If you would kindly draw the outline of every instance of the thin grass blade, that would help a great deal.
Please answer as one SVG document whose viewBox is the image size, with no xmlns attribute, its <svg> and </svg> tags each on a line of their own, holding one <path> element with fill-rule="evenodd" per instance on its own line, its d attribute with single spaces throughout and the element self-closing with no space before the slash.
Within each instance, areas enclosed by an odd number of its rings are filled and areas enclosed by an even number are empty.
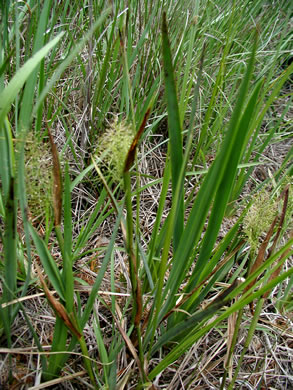
<svg viewBox="0 0 293 390">
<path fill-rule="evenodd" d="M 60 32 L 60 34 L 47 44 L 29 59 L 18 71 L 14 76 L 9 83 L 5 88 L 0 94 L 0 126 L 2 127 L 3 122 L 14 100 L 28 78 L 38 65 L 40 62 L 48 53 L 60 40 L 64 34 Z"/>
<path fill-rule="evenodd" d="M 29 226 L 30 233 L 36 246 L 37 251 L 46 273 L 55 290 L 59 293 L 58 294 L 63 301 L 65 301 L 65 291 L 61 275 L 59 270 L 56 264 L 44 242 L 38 235 L 35 231 L 31 224 Z"/>
<path fill-rule="evenodd" d="M 94 33 L 98 27 L 102 24 L 110 13 L 110 8 L 103 12 L 99 19 L 94 23 L 92 27 L 76 45 L 65 60 L 59 65 L 50 81 L 47 84 L 44 89 L 43 89 L 33 110 L 33 114 L 36 114 L 40 106 L 43 102 L 48 93 L 52 88 L 55 83 L 61 76 L 64 71 L 68 66 L 79 54 L 85 45 Z M 0 118 L 1 120 L 1 115 Z"/>
</svg>

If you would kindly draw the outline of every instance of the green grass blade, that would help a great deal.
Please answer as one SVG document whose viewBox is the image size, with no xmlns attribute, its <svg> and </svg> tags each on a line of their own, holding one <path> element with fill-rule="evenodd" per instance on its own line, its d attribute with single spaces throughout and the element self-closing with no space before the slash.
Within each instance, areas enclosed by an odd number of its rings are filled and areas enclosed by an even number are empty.
<svg viewBox="0 0 293 390">
<path fill-rule="evenodd" d="M 151 240 L 149 244 L 148 263 L 152 273 L 152 279 L 156 282 L 158 278 L 158 264 L 154 260 L 154 256 L 158 249 L 158 235 L 159 229 L 161 222 L 167 195 L 171 176 L 170 163 L 167 161 L 165 168 L 162 187 L 160 197 L 156 218 L 152 233 Z M 144 282 L 145 289 L 147 285 L 147 281 Z"/>
<path fill-rule="evenodd" d="M 184 73 L 181 90 L 179 105 L 179 110 L 181 117 L 181 126 L 182 126 L 184 119 L 184 115 L 187 111 L 188 102 L 188 98 L 190 93 L 190 89 L 193 84 L 191 77 L 190 79 L 190 75 L 192 72 L 191 68 L 192 66 L 192 62 L 194 55 L 194 44 L 197 30 L 196 26 L 192 23 L 190 37 L 188 44 L 188 50 L 185 69 L 184 68 Z"/>
<path fill-rule="evenodd" d="M 84 222 L 83 228 L 80 233 L 76 239 L 74 243 L 74 258 L 76 258 L 81 252 L 86 243 L 105 219 L 111 212 L 107 211 L 108 206 L 109 208 L 109 201 L 106 203 L 99 216 L 98 214 L 105 201 L 107 197 L 107 193 L 105 189 L 103 189 L 99 197 L 99 199 L 90 217 L 86 220 Z"/>
<path fill-rule="evenodd" d="M 101 362 L 103 365 L 104 375 L 105 381 L 105 385 L 109 388 L 108 379 L 110 369 L 109 364 L 109 359 L 108 354 L 106 348 L 104 344 L 103 335 L 100 327 L 99 320 L 97 317 L 96 313 L 94 313 L 95 320 L 93 324 L 93 327 L 95 335 L 97 342 L 97 347 L 98 349 Z"/>
<path fill-rule="evenodd" d="M 4 219 L 4 230 L 3 239 L 1 233 L 1 237 L 3 244 L 4 265 L 3 286 L 3 294 L 1 298 L 1 302 L 8 302 L 14 299 L 17 285 L 17 198 L 15 178 L 14 153 L 11 128 L 8 119 L 5 118 L 4 126 L 2 126 L 2 135 L 0 139 L 0 154 L 1 170 L 2 192 L 1 196 L 2 206 L 2 212 Z M 4 325 L 9 347 L 11 344 L 10 329 L 13 318 L 13 306 L 9 306 L 1 310 L 2 318 L 0 322 L 1 326 Z"/>
<path fill-rule="evenodd" d="M 15 193 L 15 183 L 12 177 L 10 181 L 9 195 L 6 203 L 5 216 L 5 221 L 3 245 L 4 247 L 4 276 L 3 297 L 3 301 L 7 302 L 13 299 L 16 290 L 17 270 L 17 257 L 16 253 L 17 235 L 16 221 L 17 211 L 17 199 Z"/>
<path fill-rule="evenodd" d="M 68 256 L 71 256 L 72 246 L 72 225 L 71 204 L 71 193 L 70 188 L 71 186 L 69 174 L 69 168 L 68 163 L 66 163 L 65 170 L 64 196 L 64 252 L 68 254 Z"/>
<path fill-rule="evenodd" d="M 65 292 L 63 283 L 61 275 L 55 262 L 48 250 L 44 242 L 38 235 L 30 223 L 29 227 L 30 233 L 36 246 L 37 251 L 46 273 L 48 277 L 50 282 L 59 295 L 62 300 L 65 301 Z"/>
<path fill-rule="evenodd" d="M 227 206 L 235 178 L 239 161 L 243 151 L 249 139 L 246 135 L 248 131 L 249 125 L 260 89 L 258 87 L 254 93 L 253 93 L 241 118 L 239 125 L 237 138 L 233 146 L 229 163 L 225 167 L 223 177 L 216 195 L 209 221 L 208 227 L 204 237 L 199 256 L 193 273 L 199 275 L 206 266 L 217 237 Z M 197 279 L 195 279 L 194 283 L 190 285 L 188 291 L 194 288 L 197 281 Z M 249 78 L 246 83 L 249 84 Z M 224 163 L 222 167 L 224 168 Z"/>
<path fill-rule="evenodd" d="M 166 19 L 166 14 L 163 12 L 162 31 L 162 45 L 164 65 L 164 70 L 168 117 L 168 129 L 170 141 L 171 173 L 172 171 L 172 192 L 175 193 L 183 162 L 182 132 L 177 96 L 171 52 Z M 183 231 L 184 221 L 183 188 L 182 193 L 178 200 L 176 221 L 174 227 L 174 247 L 177 248 Z"/>
<path fill-rule="evenodd" d="M 120 210 L 119 214 L 116 221 L 113 231 L 111 239 L 98 274 L 87 301 L 83 312 L 80 317 L 79 322 L 79 327 L 81 331 L 82 331 L 88 320 L 92 312 L 93 306 L 97 298 L 98 291 L 99 289 L 111 258 L 116 238 L 117 234 L 120 224 L 122 216 L 122 210 Z M 73 336 L 69 346 L 67 348 L 68 352 L 72 351 L 76 344 L 78 340 L 75 336 Z M 68 359 L 68 355 L 63 355 L 60 361 L 60 366 L 63 367 L 67 359 Z"/>
<path fill-rule="evenodd" d="M 164 333 L 162 335 L 154 346 L 151 353 L 152 354 L 159 350 L 162 346 L 175 339 L 175 340 L 179 339 L 179 342 L 182 338 L 181 335 L 184 334 L 185 335 L 195 328 L 199 323 L 208 319 L 209 318 L 230 302 L 231 298 L 225 298 L 235 288 L 237 281 L 236 281 L 234 286 L 233 284 L 228 288 L 221 293 L 208 307 L 195 313 L 191 316 L 177 323 L 176 325 L 169 329 Z"/>
<path fill-rule="evenodd" d="M 168 301 L 163 312 L 174 302 L 174 296 L 181 282 L 182 278 L 190 264 L 190 257 L 194 247 L 197 243 L 200 237 L 201 231 L 213 199 L 216 199 L 213 208 L 214 220 L 218 225 L 222 219 L 221 216 L 225 211 L 231 187 L 225 187 L 225 183 L 231 183 L 234 177 L 245 137 L 246 128 L 239 126 L 241 111 L 243 108 L 250 79 L 252 75 L 255 54 L 257 41 L 255 40 L 254 47 L 240 91 L 225 139 L 221 150 L 205 179 L 198 193 L 183 234 L 180 243 L 173 260 L 171 272 L 164 293 L 165 297 L 170 292 Z M 210 229 L 214 233 L 213 229 L 217 226 L 211 226 Z M 198 268 L 202 266 L 200 262 L 196 267 Z M 216 206 L 221 208 L 217 210 Z M 219 217 L 216 216 L 218 211 Z"/>
<path fill-rule="evenodd" d="M 35 106 L 34 105 L 33 114 L 36 114 L 40 106 L 43 102 L 48 93 L 56 82 L 61 76 L 64 71 L 70 64 L 79 54 L 85 45 L 92 36 L 96 30 L 105 20 L 110 12 L 109 8 L 103 12 L 99 19 L 94 23 L 92 27 L 76 45 L 65 60 L 59 65 L 51 79 L 42 91 Z"/>
<path fill-rule="evenodd" d="M 4 205 L 8 198 L 10 186 L 10 181 L 13 176 L 14 178 L 14 168 L 15 160 L 13 144 L 12 133 L 10 124 L 7 118 L 5 118 L 3 126 L 0 126 L 1 131 L 0 134 L 0 158 L 1 168 L 0 172 L 2 185 L 2 193 Z"/>
<path fill-rule="evenodd" d="M 148 377 L 152 380 L 161 372 L 185 352 L 201 337 L 223 320 L 228 317 L 234 312 L 238 311 L 246 305 L 263 295 L 266 291 L 270 291 L 275 286 L 279 284 L 283 280 L 293 275 L 293 269 L 290 269 L 260 288 L 255 284 L 256 291 L 253 293 L 249 290 L 244 297 L 237 301 L 220 315 L 213 321 L 207 325 L 202 325 L 195 330 L 195 333 L 191 333 L 178 343 L 162 361 L 149 373 Z M 233 290 L 231 298 L 238 295 L 256 276 L 260 274 L 286 252 L 286 259 L 293 254 L 293 251 L 288 252 L 293 242 L 292 238 L 286 245 L 269 259 L 254 273 L 243 283 Z M 278 263 L 271 271 L 271 274 L 279 265 Z M 284 257 L 281 262 L 285 261 Z"/>
<path fill-rule="evenodd" d="M 29 59 L 17 72 L 6 87 L 0 94 L 0 126 L 2 126 L 4 120 L 10 108 L 12 103 L 28 78 L 38 65 L 40 62 L 48 53 L 60 40 L 64 34 L 60 32 L 60 34 L 47 44 Z"/>
<path fill-rule="evenodd" d="M 53 352 L 59 352 L 66 351 L 66 343 L 68 334 L 68 330 L 63 321 L 59 316 L 56 316 L 56 320 L 52 345 L 51 350 Z M 63 366 L 63 362 L 64 358 L 69 356 L 66 354 L 52 354 L 49 358 L 49 362 L 48 366 L 47 371 L 43 372 L 43 377 L 45 381 L 53 380 L 59 377 L 59 374 Z"/>
<path fill-rule="evenodd" d="M 66 164 L 65 173 L 64 198 L 64 249 L 63 268 L 63 272 L 62 274 L 65 291 L 65 303 L 68 314 L 73 314 L 74 298 L 74 281 L 72 265 L 72 224 L 71 205 L 70 188 L 70 184 L 69 171 L 68 164 Z"/>
<path fill-rule="evenodd" d="M 255 127 L 256 130 L 251 141 L 250 147 L 246 151 L 244 157 L 244 162 L 249 161 L 252 153 L 256 148 L 256 143 L 259 132 L 263 120 L 269 108 L 279 95 L 280 91 L 284 84 L 288 79 L 293 71 L 293 63 L 276 79 L 273 85 L 268 88 L 266 92 L 270 94 L 263 108 L 259 107 L 259 113 L 255 119 L 254 124 L 252 127 L 252 131 Z M 241 174 L 235 185 L 232 196 L 231 195 L 231 200 L 237 199 L 247 180 L 250 176 L 253 170 L 253 166 L 251 168 Z M 266 141 L 258 148 L 258 152 L 256 156 L 253 161 L 257 162 L 261 153 L 262 153 L 269 142 L 274 133 L 278 131 L 278 127 L 276 127 L 268 137 Z"/>
<path fill-rule="evenodd" d="M 22 128 L 28 129 L 29 124 L 31 119 L 32 105 L 33 97 L 35 93 L 38 73 L 39 73 L 37 68 L 30 76 L 27 81 L 23 92 L 21 108 L 19 118 L 19 122 Z M 45 39 L 45 32 L 47 28 L 48 17 L 51 7 L 52 0 L 47 0 L 44 4 L 39 20 L 36 33 L 34 39 L 33 54 L 37 53 L 43 46 Z M 40 62 L 37 66 L 40 67 Z"/>
<path fill-rule="evenodd" d="M 25 170 L 25 145 L 26 139 L 23 133 L 21 139 L 18 139 L 18 152 L 16 155 L 17 159 L 16 164 L 18 184 L 17 188 L 18 190 L 18 194 L 20 211 L 22 216 L 23 227 L 25 236 L 25 241 L 27 261 L 26 277 L 25 282 L 22 288 L 21 296 L 25 296 L 30 282 L 31 276 L 32 255 L 31 254 L 31 239 L 29 231 L 29 219 L 27 211 L 28 209 L 27 198 Z"/>
<path fill-rule="evenodd" d="M 230 15 L 228 23 L 229 23 L 227 36 L 225 45 L 223 50 L 223 54 L 221 60 L 217 76 L 215 82 L 210 101 L 205 115 L 204 122 L 201 130 L 200 135 L 198 142 L 196 146 L 196 151 L 194 161 L 197 162 L 198 157 L 203 148 L 204 144 L 208 139 L 208 127 L 209 127 L 213 112 L 214 111 L 216 98 L 217 98 L 222 87 L 224 80 L 224 75 L 227 57 L 231 46 L 233 42 L 233 36 L 235 28 L 233 25 L 234 16 L 235 8 L 235 1 L 233 1 L 232 9 Z"/>
<path fill-rule="evenodd" d="M 0 193 L 0 218 L 1 216 L 4 220 L 5 216 L 5 211 L 3 199 L 1 192 Z"/>
<path fill-rule="evenodd" d="M 109 261 L 110 261 L 116 237 L 122 216 L 122 209 L 120 211 L 115 224 L 110 242 L 107 249 L 104 259 L 90 294 L 85 308 L 81 318 L 80 325 L 81 323 L 81 329 L 83 329 L 85 325 L 89 318 L 91 312 L 101 283 L 107 268 Z"/>
</svg>

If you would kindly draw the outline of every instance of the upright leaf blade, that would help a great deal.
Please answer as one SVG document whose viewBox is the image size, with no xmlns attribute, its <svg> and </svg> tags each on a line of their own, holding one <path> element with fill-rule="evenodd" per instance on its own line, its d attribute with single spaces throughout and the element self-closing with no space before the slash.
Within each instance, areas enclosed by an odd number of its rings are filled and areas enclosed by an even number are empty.
<svg viewBox="0 0 293 390">
<path fill-rule="evenodd" d="M 3 126 L 0 125 L 0 159 L 1 168 L 0 173 L 2 188 L 2 193 L 4 205 L 8 197 L 11 177 L 14 177 L 14 168 L 15 160 L 13 144 L 12 132 L 10 124 L 6 117 L 4 120 Z M 2 126 L 2 133 L 1 131 Z"/>
<path fill-rule="evenodd" d="M 37 251 L 46 273 L 55 290 L 57 291 L 61 299 L 65 302 L 65 296 L 64 287 L 61 275 L 56 264 L 53 259 L 48 250 L 45 244 L 35 231 L 33 227 L 29 224 L 30 233 L 36 246 Z"/>
<path fill-rule="evenodd" d="M 166 17 L 166 13 L 163 13 L 162 30 L 162 48 L 164 67 L 165 82 L 168 116 L 168 129 L 170 141 L 171 170 L 172 174 L 172 192 L 175 193 L 180 174 L 181 169 L 183 162 L 182 135 L 181 126 L 177 96 L 172 60 Z M 180 238 L 183 231 L 184 219 L 183 188 L 182 190 L 182 194 L 179 201 L 177 214 L 174 229 L 174 247 L 177 248 L 179 243 Z"/>
<path fill-rule="evenodd" d="M 70 185 L 70 181 L 68 164 L 66 164 L 65 174 L 64 203 L 64 247 L 63 270 L 63 278 L 65 289 L 66 300 L 65 302 L 67 310 L 69 314 L 73 313 L 74 299 L 74 281 L 72 265 L 72 221 L 71 208 Z"/>
</svg>

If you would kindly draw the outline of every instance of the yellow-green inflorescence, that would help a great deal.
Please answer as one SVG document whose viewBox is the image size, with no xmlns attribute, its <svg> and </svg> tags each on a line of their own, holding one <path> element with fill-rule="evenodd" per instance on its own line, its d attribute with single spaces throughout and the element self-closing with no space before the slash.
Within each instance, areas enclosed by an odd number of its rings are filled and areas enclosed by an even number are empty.
<svg viewBox="0 0 293 390">
<path fill-rule="evenodd" d="M 106 176 L 111 178 L 117 184 L 122 181 L 125 161 L 134 136 L 132 127 L 124 121 L 118 122 L 117 116 L 111 125 L 99 139 L 98 144 L 96 148 L 95 155 L 98 164 L 106 170 Z"/>
<path fill-rule="evenodd" d="M 258 194 L 255 197 L 252 205 L 248 211 L 244 219 L 243 224 L 244 231 L 248 239 L 252 252 L 255 252 L 258 248 L 260 244 L 260 239 L 268 230 L 277 212 L 277 202 L 271 199 L 267 191 L 263 191 Z"/>
<path fill-rule="evenodd" d="M 26 186 L 28 206 L 29 207 L 30 215 L 35 219 L 41 219 L 44 217 L 46 210 L 52 202 L 52 157 L 48 144 L 41 142 L 29 135 L 28 135 L 26 140 L 25 151 Z"/>
</svg>

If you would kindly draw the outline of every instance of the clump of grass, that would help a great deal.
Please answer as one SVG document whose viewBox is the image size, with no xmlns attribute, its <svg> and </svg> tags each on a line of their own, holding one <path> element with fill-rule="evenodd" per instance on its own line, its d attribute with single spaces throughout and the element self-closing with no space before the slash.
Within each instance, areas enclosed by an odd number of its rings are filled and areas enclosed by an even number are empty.
<svg viewBox="0 0 293 390">
<path fill-rule="evenodd" d="M 224 1 L 216 8 L 212 2 L 201 8 L 199 0 L 189 9 L 188 2 L 139 2 L 135 0 L 112 2 L 112 8 L 102 12 L 105 1 L 89 1 L 83 9 L 73 3 L 42 2 L 31 0 L 30 16 L 27 6 L 18 1 L 17 7 L 2 7 L 5 33 L 2 38 L 13 49 L 0 52 L 0 97 L 3 104 L 0 108 L 0 209 L 4 262 L 0 281 L 4 292 L 0 302 L 0 332 L 4 329 L 8 347 L 12 347 L 14 319 L 25 320 L 26 328 L 40 352 L 40 372 L 44 382 L 64 378 L 65 364 L 79 344 L 89 378 L 78 378 L 84 387 L 112 389 L 134 387 L 133 380 L 138 389 L 162 387 L 174 388 L 220 388 L 221 367 L 210 383 L 204 379 L 210 374 L 198 365 L 203 356 L 195 345 L 203 345 L 205 336 L 213 329 L 225 350 L 225 321 L 239 314 L 235 328 L 240 331 L 249 319 L 242 317 L 248 304 L 255 302 L 256 310 L 245 345 L 244 356 L 257 326 L 260 313 L 269 294 L 287 284 L 281 303 L 291 307 L 292 267 L 283 267 L 292 253 L 292 240 L 287 242 L 285 233 L 279 242 L 270 233 L 263 249 L 257 244 L 273 218 L 277 203 L 281 217 L 287 212 L 288 191 L 280 207 L 276 196 L 264 191 L 255 197 L 252 207 L 234 220 L 233 225 L 224 237 L 220 233 L 230 203 L 238 200 L 254 166 L 258 165 L 261 152 L 257 142 L 263 119 L 268 115 L 293 67 L 278 76 L 274 73 L 279 55 L 286 50 L 286 33 L 274 12 L 263 12 L 264 1 Z M 53 194 L 55 236 L 52 224 L 47 224 L 42 238 L 27 217 L 27 203 L 36 217 L 41 217 L 40 200 L 46 200 L 48 176 L 48 150 L 36 140 L 43 130 L 44 122 L 60 131 L 58 150 L 74 158 L 65 167 L 63 186 L 55 141 L 50 139 L 54 160 L 55 190 Z M 139 142 L 147 142 L 152 129 L 168 115 L 167 156 L 160 161 L 160 173 L 155 177 L 149 174 L 130 176 L 129 170 L 135 159 L 135 149 Z M 36 267 L 46 299 L 53 309 L 53 341 L 46 339 L 46 332 L 38 331 L 43 319 L 31 315 L 26 299 L 21 301 L 23 317 L 14 298 L 25 298 L 30 280 L 31 254 L 36 252 L 41 265 Z M 125 194 L 113 192 L 104 179 L 91 197 L 87 177 L 98 161 L 108 183 L 120 183 L 123 176 Z M 230 389 L 238 378 L 246 378 L 252 388 L 260 387 L 247 369 L 243 375 L 241 360 L 235 368 L 234 357 L 227 377 L 221 386 Z M 90 273 L 96 278 L 85 290 L 78 288 L 75 270 L 87 260 L 100 265 Z M 74 85 L 82 76 L 86 80 L 83 91 L 83 113 L 79 121 L 80 109 L 71 104 Z M 87 166 L 80 155 L 94 138 L 94 128 L 101 130 L 94 152 L 95 162 Z M 29 259 L 24 287 L 17 282 L 17 262 L 21 256 Z M 269 124 L 262 148 L 274 141 L 277 126 Z M 126 120 L 115 119 L 108 129 L 102 128 L 106 118 L 116 112 Z M 18 138 L 31 127 L 33 131 L 25 150 Z M 170 375 L 181 361 L 177 387 L 170 383 Z M 194 361 L 189 367 L 200 367 L 187 375 L 183 365 L 188 356 Z M 142 209 L 150 215 L 149 232 L 144 232 Z M 16 228 L 18 214 L 23 220 L 25 241 Z M 109 238 L 105 249 L 96 237 L 101 233 Z M 239 231 L 243 218 L 248 237 L 245 241 Z M 8 16 L 16 20 L 14 30 L 8 28 Z M 104 277 L 110 281 L 107 291 L 101 291 Z M 197 179 L 198 187 L 189 193 L 193 177 Z M 236 340 L 233 336 L 229 353 L 232 358 Z M 142 154 L 143 163 L 149 164 L 150 154 Z M 127 283 L 118 283 L 121 269 Z M 34 37 L 34 45 L 23 45 L 23 35 L 28 43 Z M 210 153 L 214 162 L 205 170 Z M 29 60 L 21 66 L 23 52 Z M 208 366 L 213 357 L 206 351 Z M 249 261 L 256 266 L 248 273 Z M 42 61 L 50 50 L 50 61 Z M 280 189 L 281 170 L 276 185 Z M 153 192 L 154 186 L 160 186 L 161 191 Z M 16 61 L 9 59 L 15 50 Z M 78 363 L 66 368 L 76 370 Z M 145 197 L 143 191 L 150 191 L 151 196 Z M 49 345 L 51 350 L 44 351 L 43 345 Z M 15 70 L 17 77 L 9 80 Z M 128 254 L 129 267 L 124 263 Z M 50 37 L 61 30 L 57 38 Z M 123 294 L 122 302 L 116 295 Z M 19 92 L 25 83 L 25 92 Z M 32 287 L 40 292 L 37 284 Z"/>
</svg>

